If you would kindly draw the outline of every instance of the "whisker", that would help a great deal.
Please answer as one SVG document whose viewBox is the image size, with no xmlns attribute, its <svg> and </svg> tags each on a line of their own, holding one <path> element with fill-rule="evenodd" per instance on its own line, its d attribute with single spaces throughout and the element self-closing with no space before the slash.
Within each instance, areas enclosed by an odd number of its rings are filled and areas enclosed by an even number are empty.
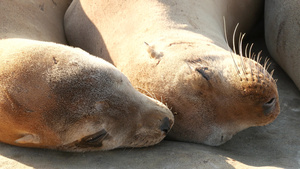
<svg viewBox="0 0 300 169">
<path fill-rule="evenodd" d="M 167 102 L 164 102 L 163 97 L 162 95 L 161 98 L 161 103 L 165 105 L 165 106 L 169 108 Z"/>
<path fill-rule="evenodd" d="M 242 54 L 242 42 L 245 35 L 245 33 L 243 34 L 240 33 L 239 38 L 239 52 L 241 60 L 242 69 L 244 74 L 246 74 L 245 67 L 245 65 Z"/>
<path fill-rule="evenodd" d="M 269 58 L 265 58 L 263 67 L 264 75 L 265 77 L 266 71 L 267 73 L 266 67 L 269 60 Z"/>
<path fill-rule="evenodd" d="M 247 43 L 245 49 L 245 57 L 248 58 L 248 53 L 247 52 L 249 44 L 250 43 Z"/>
<path fill-rule="evenodd" d="M 242 55 L 241 44 L 241 40 L 242 34 L 240 32 L 238 42 L 238 47 L 239 55 L 241 56 Z"/>
<path fill-rule="evenodd" d="M 267 71 L 272 63 L 270 61 L 266 68 Z"/>
<path fill-rule="evenodd" d="M 265 63 L 264 67 L 267 72 L 268 72 L 268 70 L 271 64 L 272 63 L 268 61 L 270 61 L 270 58 L 268 58 L 265 62 Z M 272 77 L 272 76 L 271 75 L 271 77 Z M 270 79 L 270 78 L 269 77 L 269 79 Z"/>
<path fill-rule="evenodd" d="M 260 52 L 258 52 L 257 57 L 257 61 L 262 67 L 261 61 L 262 57 L 260 56 L 262 52 L 261 50 Z M 263 72 L 264 78 L 265 80 L 265 70 L 263 67 Z"/>
<path fill-rule="evenodd" d="M 233 40 L 232 38 L 233 42 L 233 51 L 236 55 L 235 42 L 235 36 L 237 29 L 239 25 L 239 24 L 238 22 L 234 30 L 233 35 Z"/>
<path fill-rule="evenodd" d="M 269 58 L 265 58 L 264 64 L 264 68 L 265 70 L 270 59 Z"/>
<path fill-rule="evenodd" d="M 245 64 L 246 58 L 248 58 L 257 62 L 249 62 L 250 66 L 251 76 L 253 76 L 253 73 L 252 66 L 257 69 L 263 73 L 263 77 L 264 79 L 269 76 L 267 72 L 270 67 L 271 63 L 269 58 L 264 58 L 264 62 L 261 62 L 263 58 L 261 55 L 263 51 L 259 51 L 257 54 L 253 53 L 252 52 L 252 48 L 253 50 L 254 43 L 247 43 L 243 52 L 243 41 L 245 37 L 246 33 L 239 33 L 238 42 L 237 46 L 235 43 L 236 43 L 235 39 L 239 23 L 237 23 L 234 29 L 232 37 L 232 50 L 230 50 L 230 46 L 228 40 L 226 26 L 226 21 L 224 16 L 223 15 L 224 25 L 224 30 L 225 40 L 227 44 L 227 46 L 229 50 L 236 69 L 239 76 L 241 77 L 241 73 L 240 69 L 242 69 L 244 75 L 246 75 L 246 68 L 248 68 L 246 62 Z M 240 56 L 241 67 L 238 63 L 238 59 L 233 55 L 241 55 Z M 273 69 L 270 74 L 271 76 L 268 78 L 273 79 L 272 77 L 274 73 Z M 238 50 L 238 54 L 237 54 L 237 50 Z M 274 81 L 277 82 L 277 80 Z"/>
<path fill-rule="evenodd" d="M 155 100 L 158 100 L 155 94 L 152 92 L 152 96 L 153 95 Z"/>
<path fill-rule="evenodd" d="M 252 53 L 251 59 L 255 61 L 256 54 L 254 53 Z"/>
<path fill-rule="evenodd" d="M 260 52 L 258 52 L 257 58 L 257 62 L 260 63 L 262 58 L 260 56 L 262 52 L 261 50 Z"/>
<path fill-rule="evenodd" d="M 272 78 L 275 70 L 276 69 L 273 69 L 270 73 L 270 74 Z"/>
<path fill-rule="evenodd" d="M 249 58 L 253 60 L 254 59 L 250 56 L 252 56 L 251 51 L 252 53 L 253 42 L 250 46 L 249 53 Z"/>
<path fill-rule="evenodd" d="M 226 24 L 225 18 L 223 15 L 224 25 L 224 30 L 225 40 L 227 44 L 228 49 L 232 58 L 236 69 L 238 74 L 240 74 L 240 72 L 236 62 L 235 61 L 234 57 L 232 53 L 232 51 L 229 46 L 227 35 Z"/>
<path fill-rule="evenodd" d="M 147 93 L 149 96 L 150 97 L 157 100 L 155 96 L 145 89 L 138 87 L 136 88 L 140 90 L 141 90 Z"/>
</svg>

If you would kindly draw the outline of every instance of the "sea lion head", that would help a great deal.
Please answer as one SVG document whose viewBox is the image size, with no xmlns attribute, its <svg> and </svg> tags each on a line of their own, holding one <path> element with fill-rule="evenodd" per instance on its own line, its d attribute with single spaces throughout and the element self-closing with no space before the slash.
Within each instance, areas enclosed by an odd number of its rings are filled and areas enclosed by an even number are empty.
<svg viewBox="0 0 300 169">
<path fill-rule="evenodd" d="M 156 77 L 159 85 L 164 86 L 164 89 L 159 89 L 154 82 L 147 82 L 145 86 L 152 86 L 152 93 L 156 94 L 157 98 L 163 97 L 163 99 L 171 109 L 175 115 L 175 123 L 171 131 L 168 135 L 168 138 L 183 141 L 193 142 L 216 146 L 222 144 L 231 139 L 233 135 L 240 131 L 253 126 L 262 126 L 271 122 L 276 118 L 280 111 L 278 93 L 276 83 L 271 74 L 267 72 L 266 67 L 248 57 L 244 57 L 224 49 L 211 43 L 184 42 L 180 41 L 170 43 L 164 48 L 163 53 L 158 52 L 161 56 L 154 69 L 158 71 L 151 75 L 160 74 Z"/>
<path fill-rule="evenodd" d="M 20 39 L 0 40 L 1 64 L 0 75 L 1 79 L 0 116 L 0 130 L 1 136 L 0 141 L 18 146 L 33 147 L 56 149 L 68 151 L 82 151 L 107 150 L 122 147 L 140 147 L 154 145 L 163 139 L 173 125 L 174 118 L 170 110 L 163 104 L 138 92 L 132 86 L 127 78 L 112 65 L 79 49 L 48 42 L 43 42 Z"/>
<path fill-rule="evenodd" d="M 210 55 L 193 60 L 187 60 L 187 64 L 190 66 L 191 72 L 182 76 L 180 81 L 186 81 L 188 86 L 179 85 L 178 88 L 186 93 L 189 89 L 191 91 L 187 99 L 189 103 L 184 102 L 186 109 L 179 106 L 173 107 L 177 114 L 175 118 L 186 119 L 191 119 L 183 123 L 182 129 L 187 125 L 194 125 L 194 128 L 189 128 L 191 132 L 183 137 L 191 137 L 187 140 L 204 143 L 210 145 L 219 145 L 224 143 L 230 139 L 235 134 L 240 131 L 249 127 L 266 125 L 274 120 L 279 113 L 279 103 L 277 87 L 275 81 L 267 71 L 260 64 L 249 58 L 234 56 L 235 64 L 231 57 L 222 56 L 222 54 Z M 174 132 L 178 129 L 175 125 Z M 185 86 L 189 88 L 184 90 Z M 234 68 L 236 63 L 237 69 Z M 199 120 L 191 120 L 197 118 Z M 190 104 L 190 106 L 185 105 Z"/>
<path fill-rule="evenodd" d="M 72 112 L 80 111 L 75 114 L 81 114 L 73 124 L 73 119 L 68 119 L 69 123 L 67 127 L 63 126 L 57 130 L 64 131 L 66 127 L 68 130 L 61 133 L 64 144 L 58 149 L 70 151 L 83 151 L 108 150 L 116 148 L 131 147 L 144 147 L 153 145 L 158 143 L 164 138 L 171 128 L 174 121 L 174 117 L 168 108 L 161 103 L 138 92 L 133 88 L 128 80 L 124 75 L 119 73 L 112 75 L 109 73 L 110 78 L 105 83 L 105 86 L 102 81 L 100 85 L 106 88 L 97 94 L 97 91 L 90 95 L 98 94 L 93 99 L 85 103 L 80 97 L 80 100 L 67 104 L 74 105 L 83 104 L 85 107 L 77 107 L 77 110 L 72 110 Z M 85 108 L 86 114 L 81 113 Z M 65 95 L 63 91 L 60 94 Z"/>
<path fill-rule="evenodd" d="M 133 88 L 128 80 L 124 75 L 118 73 L 110 77 L 111 78 L 105 87 L 105 93 L 97 96 L 90 103 L 85 103 L 80 100 L 80 104 L 87 105 L 86 110 L 87 114 L 77 117 L 78 120 L 65 132 L 62 133 L 65 144 L 58 148 L 64 150 L 79 151 L 110 150 L 110 149 L 128 147 L 144 147 L 156 144 L 164 138 L 171 128 L 174 121 L 174 117 L 168 108 L 161 103 L 138 92 Z M 58 130 L 63 131 L 65 127 L 63 126 Z M 77 108 L 80 112 L 85 108 Z M 73 124 L 71 120 L 69 124 Z"/>
</svg>

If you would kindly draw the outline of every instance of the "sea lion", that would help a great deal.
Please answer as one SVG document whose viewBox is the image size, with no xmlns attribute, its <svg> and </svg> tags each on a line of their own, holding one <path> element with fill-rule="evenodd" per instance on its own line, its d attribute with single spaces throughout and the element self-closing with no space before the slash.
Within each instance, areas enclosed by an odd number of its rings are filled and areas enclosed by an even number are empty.
<svg viewBox="0 0 300 169">
<path fill-rule="evenodd" d="M 140 93 L 134 89 L 127 78 L 118 70 L 114 66 L 100 58 L 95 57 L 80 49 L 58 44 L 66 42 L 63 30 L 63 8 L 59 8 L 60 4 L 65 4 L 69 1 L 40 1 L 15 0 L 11 1 L 0 1 L 0 12 L 1 24 L 0 31 L 0 130 L 0 141 L 6 143 L 19 146 L 55 149 L 67 151 L 83 151 L 108 150 L 120 147 L 140 147 L 153 145 L 161 141 L 173 125 L 174 118 L 172 113 L 165 105 Z M 43 4 L 43 11 L 53 11 L 45 15 L 32 8 L 40 8 L 39 3 Z M 16 16 L 20 16 L 18 23 Z M 32 19 L 37 16 L 38 21 Z M 44 41 L 53 41 L 58 43 L 48 42 Z"/>
<path fill-rule="evenodd" d="M 119 147 L 139 147 L 152 145 L 157 143 L 163 139 L 173 123 L 173 115 L 166 106 L 140 93 L 134 89 L 127 78 L 112 65 L 81 50 L 54 43 L 19 39 L 0 40 L 0 84 L 0 141 L 6 143 L 20 146 L 46 148 L 73 151 L 107 150 Z"/>
<path fill-rule="evenodd" d="M 191 0 L 187 1 L 177 0 L 129 0 L 125 1 L 111 0 L 94 1 L 86 0 L 73 0 L 65 15 L 65 28 L 67 39 L 70 45 L 78 46 L 88 51 L 98 51 L 94 47 L 100 51 L 96 55 L 101 57 L 101 48 L 107 49 L 109 56 L 116 67 L 127 76 L 135 88 L 164 102 L 170 107 L 175 115 L 175 124 L 167 137 L 175 140 L 199 143 L 216 146 L 222 144 L 231 139 L 234 134 L 249 127 L 266 125 L 274 120 L 280 112 L 277 86 L 271 75 L 267 72 L 266 67 L 249 58 L 252 54 L 248 46 L 245 53 L 247 57 L 243 57 L 230 50 L 224 33 L 232 32 L 239 21 L 241 30 L 245 31 L 249 30 L 259 16 L 262 6 L 262 2 L 258 0 L 254 1 L 224 0 L 220 1 L 204 0 Z M 224 17 L 226 21 L 226 27 L 228 31 L 224 31 Z M 235 38 L 229 38 L 230 44 Z M 241 52 L 242 43 L 239 47 Z"/>
<path fill-rule="evenodd" d="M 291 78 L 300 90 L 300 71 L 299 64 L 300 66 L 299 47 L 299 35 L 300 29 L 299 25 L 300 19 L 300 12 L 299 10 L 300 2 L 296 0 L 285 1 L 283 0 L 275 1 L 265 0 L 265 39 L 268 50 L 272 56 L 277 62 L 287 73 Z"/>
<path fill-rule="evenodd" d="M 73 0 L 43 0 L 39 1 L 17 0 L 10 0 L 8 1 L 0 1 L 0 19 L 1 23 L 0 30 L 0 39 L 11 38 L 21 38 L 38 40 L 43 41 L 47 41 L 59 43 L 66 44 L 66 40 L 64 32 L 63 21 L 63 17 L 66 10 L 72 1 Z"/>
</svg>

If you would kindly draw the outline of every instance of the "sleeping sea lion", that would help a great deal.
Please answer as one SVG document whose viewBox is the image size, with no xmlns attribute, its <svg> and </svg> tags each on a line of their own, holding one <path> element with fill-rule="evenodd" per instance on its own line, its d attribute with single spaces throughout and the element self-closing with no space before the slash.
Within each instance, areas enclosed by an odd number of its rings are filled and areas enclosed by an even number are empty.
<svg viewBox="0 0 300 169">
<path fill-rule="evenodd" d="M 74 0 L 68 9 L 65 16 L 65 31 L 69 45 L 78 46 L 100 57 L 104 54 L 103 49 L 107 50 L 105 58 L 110 58 L 113 64 L 127 76 L 135 88 L 167 104 L 172 110 L 175 115 L 175 122 L 174 126 L 168 135 L 170 139 L 191 142 L 202 143 L 215 146 L 222 144 L 231 139 L 234 134 L 251 126 L 262 126 L 272 122 L 280 112 L 278 93 L 276 84 L 271 74 L 267 72 L 267 66 L 263 66 L 252 59 L 251 47 L 247 46 L 246 52 L 242 52 L 242 42 L 243 36 L 240 37 L 239 54 L 235 51 L 235 44 L 232 52 L 228 44 L 235 43 L 235 38 L 226 39 L 226 33 L 231 37 L 238 22 L 240 31 L 248 31 L 260 15 L 262 7 L 262 1 L 258 0 L 224 0 L 220 1 L 210 0 L 142 0 L 138 1 L 134 0 L 121 1 L 115 0 L 103 0 L 99 1 L 83 0 Z M 224 17 L 226 21 L 225 28 L 230 31 L 224 31 Z"/>
<path fill-rule="evenodd" d="M 106 150 L 122 147 L 140 147 L 153 145 L 161 141 L 173 125 L 174 118 L 170 110 L 163 104 L 138 92 L 132 86 L 127 78 L 111 64 L 101 59 L 91 55 L 78 48 L 74 48 L 59 44 L 67 42 L 64 37 L 62 18 L 65 8 L 61 8 L 61 4 L 67 5 L 68 1 L 39 1 L 13 0 L 13 1 L 0 1 L 0 16 L 2 24 L 0 28 L 0 126 L 0 141 L 6 143 L 19 146 L 55 149 L 67 151 L 83 151 Z M 16 22 L 16 16 L 20 16 L 20 21 Z M 44 41 L 54 41 L 55 43 Z M 39 3 L 43 4 L 41 8 Z M 34 18 L 39 20 L 31 20 Z"/>
</svg>

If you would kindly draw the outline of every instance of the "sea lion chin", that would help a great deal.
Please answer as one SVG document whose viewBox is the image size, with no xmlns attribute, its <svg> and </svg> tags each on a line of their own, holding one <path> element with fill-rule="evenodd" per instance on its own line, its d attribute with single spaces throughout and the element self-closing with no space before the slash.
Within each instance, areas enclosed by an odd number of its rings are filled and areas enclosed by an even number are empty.
<svg viewBox="0 0 300 169">
<path fill-rule="evenodd" d="M 80 49 L 61 45 L 55 43 L 21 39 L 2 39 L 0 43 L 0 90 L 0 141 L 6 143 L 19 146 L 56 149 L 68 151 L 83 151 L 106 150 L 122 147 L 141 147 L 153 145 L 161 141 L 173 125 L 174 117 L 168 108 L 163 104 L 140 93 L 134 89 L 126 77 L 112 65 L 99 58 L 92 56 Z"/>
</svg>

